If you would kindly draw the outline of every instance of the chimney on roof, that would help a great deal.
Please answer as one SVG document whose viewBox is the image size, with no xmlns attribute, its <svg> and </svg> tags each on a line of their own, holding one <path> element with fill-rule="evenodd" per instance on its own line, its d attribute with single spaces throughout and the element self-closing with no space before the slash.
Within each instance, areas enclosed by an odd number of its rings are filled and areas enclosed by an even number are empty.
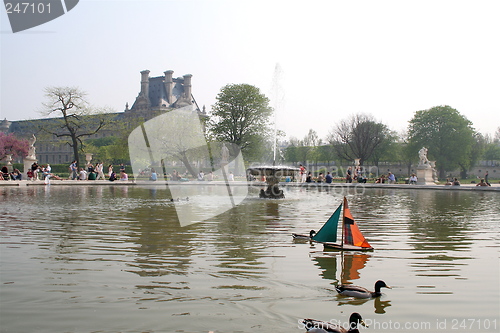
<svg viewBox="0 0 500 333">
<path fill-rule="evenodd" d="M 173 70 L 168 70 L 164 72 L 165 76 L 164 84 L 166 92 L 167 102 L 170 104 L 174 103 L 173 102 L 172 97 L 173 81 L 172 77 L 174 72 Z"/>
<path fill-rule="evenodd" d="M 183 76 L 184 78 L 184 94 L 187 102 L 191 105 L 192 103 L 191 81 L 192 76 L 191 74 L 187 74 Z"/>
<path fill-rule="evenodd" d="M 148 101 L 149 99 L 149 75 L 150 71 L 148 70 L 144 70 L 140 72 L 141 74 L 141 95 L 143 95 Z"/>
</svg>

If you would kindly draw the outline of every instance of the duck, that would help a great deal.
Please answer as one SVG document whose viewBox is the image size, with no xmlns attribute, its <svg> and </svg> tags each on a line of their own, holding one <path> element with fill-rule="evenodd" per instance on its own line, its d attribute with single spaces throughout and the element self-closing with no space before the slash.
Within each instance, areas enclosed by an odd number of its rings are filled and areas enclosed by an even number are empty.
<svg viewBox="0 0 500 333">
<path fill-rule="evenodd" d="M 311 333 L 359 333 L 358 326 L 360 324 L 366 327 L 368 327 L 363 320 L 360 314 L 355 312 L 356 313 L 352 313 L 349 319 L 349 329 L 345 329 L 345 328 L 337 324 L 311 319 L 305 319 L 301 322 L 305 325 L 306 332 Z"/>
<path fill-rule="evenodd" d="M 310 240 L 313 238 L 316 233 L 316 231 L 314 230 L 310 230 L 309 235 L 310 236 L 299 234 L 292 233 L 293 238 L 297 239 L 301 239 Z"/>
<path fill-rule="evenodd" d="M 380 288 L 384 287 L 390 289 L 391 289 L 384 281 L 378 280 L 375 284 L 375 291 L 373 292 L 363 287 L 350 285 L 345 285 L 335 286 L 335 288 L 339 294 L 345 296 L 349 296 L 359 298 L 373 298 L 381 296 Z"/>
</svg>

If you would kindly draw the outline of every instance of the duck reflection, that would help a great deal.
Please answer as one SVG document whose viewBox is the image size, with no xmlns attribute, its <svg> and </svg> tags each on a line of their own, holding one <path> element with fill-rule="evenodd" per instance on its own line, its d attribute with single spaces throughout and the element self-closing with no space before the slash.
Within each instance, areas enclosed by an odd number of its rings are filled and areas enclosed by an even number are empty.
<svg viewBox="0 0 500 333">
<path fill-rule="evenodd" d="M 374 312 L 378 314 L 384 314 L 386 313 L 385 308 L 391 306 L 391 301 L 389 300 L 384 301 L 379 297 L 377 297 L 373 299 L 368 298 L 366 299 L 346 298 L 342 296 L 338 295 L 337 296 L 338 306 L 349 305 L 355 305 L 357 306 L 373 300 L 375 309 Z"/>
</svg>

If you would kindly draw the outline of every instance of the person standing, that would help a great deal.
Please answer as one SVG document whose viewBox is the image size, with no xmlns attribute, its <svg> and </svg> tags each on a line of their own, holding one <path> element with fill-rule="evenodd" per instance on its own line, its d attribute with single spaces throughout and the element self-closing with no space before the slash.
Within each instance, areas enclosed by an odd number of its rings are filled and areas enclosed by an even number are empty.
<svg viewBox="0 0 500 333">
<path fill-rule="evenodd" d="M 301 164 L 299 165 L 300 173 L 300 177 L 299 182 L 305 182 L 306 178 L 306 168 Z"/>
<path fill-rule="evenodd" d="M 76 160 L 74 160 L 70 165 L 71 179 L 74 180 L 78 178 L 78 172 L 76 162 Z"/>
<path fill-rule="evenodd" d="M 39 168 L 40 168 L 38 164 L 36 163 L 38 162 L 34 162 L 31 167 L 32 172 L 33 176 L 34 181 L 35 180 L 39 180 L 38 171 L 39 173 Z"/>
<path fill-rule="evenodd" d="M 347 171 L 346 178 L 346 183 L 352 183 L 352 168 L 350 167 L 349 166 Z"/>
<path fill-rule="evenodd" d="M 492 186 L 491 185 L 489 182 L 489 175 L 487 170 L 484 177 L 484 181 L 488 186 Z"/>
<path fill-rule="evenodd" d="M 108 177 L 112 177 L 110 176 L 114 173 L 113 171 L 113 167 L 111 163 L 108 167 Z"/>
<path fill-rule="evenodd" d="M 96 169 L 97 175 L 96 180 L 99 180 L 101 177 L 104 181 L 105 180 L 105 176 L 103 172 L 103 164 L 104 163 L 100 162 L 96 165 Z"/>
</svg>

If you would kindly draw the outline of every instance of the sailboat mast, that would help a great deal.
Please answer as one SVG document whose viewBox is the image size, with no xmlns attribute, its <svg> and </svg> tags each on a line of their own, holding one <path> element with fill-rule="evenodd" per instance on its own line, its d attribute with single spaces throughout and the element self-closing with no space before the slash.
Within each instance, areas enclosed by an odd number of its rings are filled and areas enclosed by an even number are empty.
<svg viewBox="0 0 500 333">
<path fill-rule="evenodd" d="M 342 222 L 341 241 L 341 246 L 343 249 L 344 241 L 344 229 L 345 213 L 346 199 L 344 195 L 343 209 L 342 216 Z"/>
</svg>

